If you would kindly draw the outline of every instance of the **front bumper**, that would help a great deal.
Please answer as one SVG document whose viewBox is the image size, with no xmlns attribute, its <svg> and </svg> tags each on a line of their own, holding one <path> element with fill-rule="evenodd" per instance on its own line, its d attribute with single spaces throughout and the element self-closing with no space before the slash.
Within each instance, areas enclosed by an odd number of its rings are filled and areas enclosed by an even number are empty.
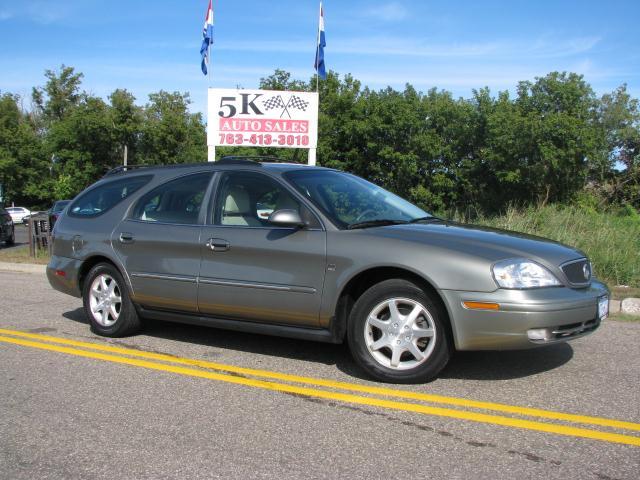
<svg viewBox="0 0 640 480">
<path fill-rule="evenodd" d="M 579 338 L 596 330 L 600 324 L 598 316 L 598 302 L 601 297 L 610 295 L 607 286 L 594 280 L 589 288 L 576 289 L 557 287 L 528 290 L 514 290 L 498 289 L 493 292 L 477 292 L 446 290 L 441 291 L 451 320 L 455 344 L 457 350 L 499 350 L 522 349 Z M 483 310 L 466 308 L 462 302 L 477 302 L 499 304 L 499 310 Z M 531 330 L 547 330 L 547 338 L 530 340 L 528 333 Z"/>
</svg>

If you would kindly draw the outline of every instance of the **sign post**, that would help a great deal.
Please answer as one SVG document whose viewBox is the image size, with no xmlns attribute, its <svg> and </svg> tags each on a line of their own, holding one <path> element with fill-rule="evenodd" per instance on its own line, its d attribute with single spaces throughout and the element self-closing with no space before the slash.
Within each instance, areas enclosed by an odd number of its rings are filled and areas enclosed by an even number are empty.
<svg viewBox="0 0 640 480">
<path fill-rule="evenodd" d="M 309 164 L 315 166 L 318 131 L 318 114 L 319 98 L 317 92 L 307 92 L 208 88 L 208 113 L 207 140 L 209 161 L 215 160 L 215 146 L 265 146 L 283 148 L 309 148 Z"/>
</svg>

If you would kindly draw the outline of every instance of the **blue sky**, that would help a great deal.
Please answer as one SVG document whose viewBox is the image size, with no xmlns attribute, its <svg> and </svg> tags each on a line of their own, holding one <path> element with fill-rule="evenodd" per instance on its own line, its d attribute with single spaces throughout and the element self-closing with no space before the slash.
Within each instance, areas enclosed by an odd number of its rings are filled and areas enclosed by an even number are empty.
<svg viewBox="0 0 640 480">
<path fill-rule="evenodd" d="M 423 92 L 433 87 L 451 91 L 457 96 L 469 97 L 473 88 L 489 86 L 494 93 L 507 89 L 513 91 L 517 83 L 555 70 L 580 72 L 600 95 L 626 82 L 632 95 L 640 98 L 640 1 L 484 0 L 467 1 L 393 0 L 346 1 L 324 0 L 327 44 L 325 55 L 327 67 L 341 74 L 349 73 L 375 90 L 389 85 L 401 89 L 407 81 Z M 90 0 L 0 0 L 0 91 L 28 95 L 32 86 L 44 84 L 44 69 L 57 69 L 63 62 L 84 73 L 84 90 L 105 97 L 116 88 L 128 88 L 143 105 L 149 93 L 164 89 L 190 92 L 194 111 L 205 111 L 207 81 L 200 71 L 199 47 L 207 0 L 158 0 L 154 1 Z M 216 42 L 212 53 L 213 86 L 256 88 L 260 79 L 279 67 L 291 72 L 295 78 L 308 79 L 312 76 L 319 3 L 315 0 L 214 0 Z"/>
</svg>

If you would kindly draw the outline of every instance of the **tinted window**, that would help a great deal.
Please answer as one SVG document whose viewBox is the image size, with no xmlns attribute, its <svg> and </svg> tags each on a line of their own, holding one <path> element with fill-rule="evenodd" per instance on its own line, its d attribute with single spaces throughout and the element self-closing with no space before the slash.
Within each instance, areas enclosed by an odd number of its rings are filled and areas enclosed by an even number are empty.
<svg viewBox="0 0 640 480">
<path fill-rule="evenodd" d="M 246 172 L 234 172 L 225 175 L 220 185 L 216 203 L 214 222 L 219 225 L 227 225 L 271 228 L 268 219 L 272 212 L 277 210 L 288 209 L 296 210 L 304 221 L 312 228 L 319 228 L 320 226 L 316 218 L 284 187 L 274 180 L 264 175 Z"/>
<path fill-rule="evenodd" d="M 139 200 L 134 213 L 134 218 L 142 221 L 182 224 L 198 224 L 200 211 L 212 173 L 200 173 L 182 177 L 161 185 L 145 195 Z"/>
<path fill-rule="evenodd" d="M 73 216 L 92 217 L 98 216 L 112 208 L 128 196 L 135 192 L 150 180 L 152 176 L 138 176 L 124 178 L 108 182 L 92 188 L 75 200 L 69 209 L 69 215 Z M 54 212 L 57 211 L 54 206 Z"/>
</svg>

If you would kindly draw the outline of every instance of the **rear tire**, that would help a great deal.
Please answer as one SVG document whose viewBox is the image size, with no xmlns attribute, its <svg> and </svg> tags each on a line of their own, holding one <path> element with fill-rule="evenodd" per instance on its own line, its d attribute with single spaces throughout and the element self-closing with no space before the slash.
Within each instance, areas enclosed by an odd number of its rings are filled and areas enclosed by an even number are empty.
<svg viewBox="0 0 640 480">
<path fill-rule="evenodd" d="M 15 227 L 16 226 L 12 227 L 12 231 L 11 236 L 7 239 L 5 241 L 5 245 L 8 246 L 13 246 L 15 243 Z"/>
<path fill-rule="evenodd" d="M 351 352 L 356 362 L 370 375 L 379 380 L 392 383 L 423 383 L 435 378 L 446 365 L 451 355 L 451 350 L 445 315 L 440 303 L 431 295 L 413 283 L 402 279 L 392 279 L 378 283 L 370 288 L 356 301 L 349 317 L 348 330 L 348 341 Z"/>
<path fill-rule="evenodd" d="M 108 263 L 100 263 L 93 267 L 87 276 L 83 286 L 83 306 L 93 332 L 99 335 L 109 337 L 124 337 L 135 333 L 141 328 L 141 323 L 135 308 L 130 299 L 129 293 L 123 278 L 119 271 L 112 265 Z"/>
</svg>

